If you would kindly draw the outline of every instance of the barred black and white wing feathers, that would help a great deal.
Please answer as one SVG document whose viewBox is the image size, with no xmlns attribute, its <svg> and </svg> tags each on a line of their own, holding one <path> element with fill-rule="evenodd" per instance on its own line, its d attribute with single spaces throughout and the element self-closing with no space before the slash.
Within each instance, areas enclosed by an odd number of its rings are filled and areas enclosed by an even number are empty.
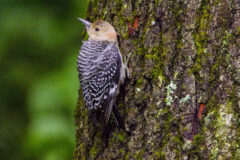
<svg viewBox="0 0 240 160">
<path fill-rule="evenodd" d="M 84 99 L 89 110 L 92 111 L 101 109 L 104 113 L 105 120 L 108 121 L 111 114 L 114 101 L 118 87 L 120 76 L 120 72 L 122 61 L 120 53 L 118 48 L 115 43 L 107 42 L 88 41 L 84 42 L 80 51 L 77 64 L 78 68 L 80 81 L 84 96 Z"/>
</svg>

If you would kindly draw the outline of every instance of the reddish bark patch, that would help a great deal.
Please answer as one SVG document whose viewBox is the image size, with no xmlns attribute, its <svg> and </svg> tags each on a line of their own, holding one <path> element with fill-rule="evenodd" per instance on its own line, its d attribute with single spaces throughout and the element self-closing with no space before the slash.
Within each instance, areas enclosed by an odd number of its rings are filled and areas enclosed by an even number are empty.
<svg viewBox="0 0 240 160">
<path fill-rule="evenodd" d="M 133 27 L 129 21 L 128 24 L 128 32 L 130 36 L 132 36 L 135 30 L 138 28 L 139 24 L 138 22 L 139 22 L 140 17 L 138 16 L 136 16 L 133 24 Z"/>
<path fill-rule="evenodd" d="M 135 19 L 133 26 L 133 28 L 134 30 L 138 28 L 139 24 L 138 24 L 140 17 L 137 16 Z"/>
<path fill-rule="evenodd" d="M 185 132 L 184 137 L 187 138 L 187 139 L 192 141 L 194 136 L 197 135 L 200 129 L 200 120 L 202 119 L 203 115 L 202 115 L 205 109 L 205 105 L 204 103 L 200 103 L 198 109 L 197 107 L 195 114 L 191 117 L 193 117 L 193 119 L 191 123 L 192 125 L 192 129 L 189 131 Z"/>
<path fill-rule="evenodd" d="M 198 118 L 199 120 L 202 119 L 202 115 L 205 108 L 205 104 L 201 103 L 198 111 Z"/>
</svg>

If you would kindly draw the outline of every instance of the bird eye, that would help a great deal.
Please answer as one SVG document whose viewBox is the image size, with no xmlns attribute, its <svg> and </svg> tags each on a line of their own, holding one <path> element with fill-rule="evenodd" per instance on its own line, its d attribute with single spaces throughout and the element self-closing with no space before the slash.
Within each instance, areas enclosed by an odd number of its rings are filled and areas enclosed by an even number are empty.
<svg viewBox="0 0 240 160">
<path fill-rule="evenodd" d="M 99 31 L 99 28 L 95 28 L 95 31 Z"/>
</svg>

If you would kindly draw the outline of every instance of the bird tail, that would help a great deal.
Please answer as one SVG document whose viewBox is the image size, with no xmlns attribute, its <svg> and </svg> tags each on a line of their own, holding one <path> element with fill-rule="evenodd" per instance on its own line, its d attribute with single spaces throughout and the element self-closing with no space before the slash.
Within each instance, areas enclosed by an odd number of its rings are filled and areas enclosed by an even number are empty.
<svg viewBox="0 0 240 160">
<path fill-rule="evenodd" d="M 117 122 L 120 129 L 126 130 L 125 125 L 123 119 L 121 115 L 117 109 L 117 108 L 116 104 L 113 104 L 112 111 L 114 117 L 116 121 Z"/>
</svg>

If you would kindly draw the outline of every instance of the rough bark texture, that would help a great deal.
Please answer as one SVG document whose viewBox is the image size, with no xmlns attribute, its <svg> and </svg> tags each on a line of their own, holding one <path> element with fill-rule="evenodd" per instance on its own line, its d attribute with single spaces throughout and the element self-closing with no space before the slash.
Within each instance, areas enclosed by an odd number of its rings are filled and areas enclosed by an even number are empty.
<svg viewBox="0 0 240 160">
<path fill-rule="evenodd" d="M 235 159 L 240 159 L 240 29 L 240 0 L 234 0 L 136 0 L 95 0 L 90 2 L 87 17 L 90 21 L 102 19 L 112 23 L 119 35 L 120 48 L 123 55 L 128 55 L 131 51 L 133 53 L 130 63 L 131 78 L 127 82 L 122 94 L 118 97 L 118 107 L 125 120 L 127 130 L 131 132 L 130 136 L 121 130 L 118 134 L 115 122 L 112 120 L 108 146 L 103 143 L 98 130 L 94 129 L 88 117 L 86 108 L 82 98 L 81 91 L 76 111 L 76 140 L 75 159 L 164 159 L 168 160 L 183 159 L 216 159 L 220 160 Z"/>
</svg>

